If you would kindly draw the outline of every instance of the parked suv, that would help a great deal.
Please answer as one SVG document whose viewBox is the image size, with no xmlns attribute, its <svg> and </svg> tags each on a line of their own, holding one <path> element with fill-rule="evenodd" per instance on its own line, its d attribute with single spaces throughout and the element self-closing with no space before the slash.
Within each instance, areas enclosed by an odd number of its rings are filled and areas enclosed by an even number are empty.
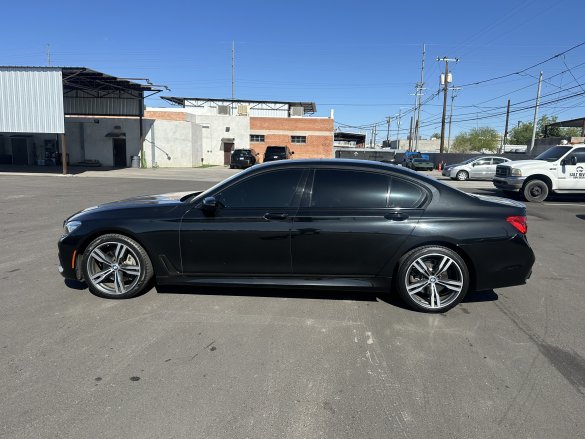
<svg viewBox="0 0 585 439">
<path fill-rule="evenodd" d="M 255 150 L 251 149 L 237 149 L 232 152 L 231 156 L 230 165 L 230 169 L 236 168 L 240 168 L 244 169 L 252 166 L 257 163 L 257 156 L 259 155 Z"/>
<path fill-rule="evenodd" d="M 279 160 L 283 160 L 290 159 L 292 154 L 295 154 L 286 146 L 268 146 L 264 154 L 263 162 L 267 162 Z"/>
<path fill-rule="evenodd" d="M 481 156 L 483 157 L 472 158 L 460 163 L 446 166 L 441 174 L 444 176 L 448 176 L 452 179 L 463 181 L 471 179 L 492 179 L 496 172 L 497 165 L 506 163 L 511 160 L 503 157 L 491 157 Z"/>
</svg>

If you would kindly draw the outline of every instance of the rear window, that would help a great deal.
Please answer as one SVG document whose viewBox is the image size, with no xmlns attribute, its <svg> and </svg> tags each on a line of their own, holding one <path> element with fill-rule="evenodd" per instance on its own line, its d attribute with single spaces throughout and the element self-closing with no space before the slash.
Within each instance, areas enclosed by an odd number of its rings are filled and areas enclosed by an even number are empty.
<svg viewBox="0 0 585 439">
<path fill-rule="evenodd" d="M 285 147 L 279 146 L 270 146 L 266 149 L 266 153 L 285 153 Z"/>
</svg>

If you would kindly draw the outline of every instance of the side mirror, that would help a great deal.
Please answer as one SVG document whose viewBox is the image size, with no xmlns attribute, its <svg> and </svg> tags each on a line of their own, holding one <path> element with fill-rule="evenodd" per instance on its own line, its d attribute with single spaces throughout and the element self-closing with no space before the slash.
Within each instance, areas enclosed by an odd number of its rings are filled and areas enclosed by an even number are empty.
<svg viewBox="0 0 585 439">
<path fill-rule="evenodd" d="M 294 155 L 294 151 L 291 151 L 290 154 L 293 155 Z"/>
<path fill-rule="evenodd" d="M 564 159 L 563 158 L 560 162 L 561 167 L 562 166 L 566 166 L 567 165 L 567 161 Z"/>
<path fill-rule="evenodd" d="M 472 167 L 474 167 L 478 165 L 477 161 L 476 163 L 475 161 L 473 164 L 472 162 Z"/>
<path fill-rule="evenodd" d="M 571 155 L 570 160 L 571 165 L 576 165 L 577 163 L 577 158 L 576 156 L 572 156 Z"/>
<path fill-rule="evenodd" d="M 213 213 L 217 210 L 218 204 L 218 203 L 215 197 L 211 196 L 203 199 L 202 206 L 202 210 L 207 213 Z"/>
</svg>

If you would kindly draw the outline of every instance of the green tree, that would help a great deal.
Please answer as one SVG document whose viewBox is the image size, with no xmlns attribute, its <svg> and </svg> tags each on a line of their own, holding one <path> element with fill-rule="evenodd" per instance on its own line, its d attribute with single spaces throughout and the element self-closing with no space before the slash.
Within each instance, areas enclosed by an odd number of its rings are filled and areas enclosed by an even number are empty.
<svg viewBox="0 0 585 439">
<path fill-rule="evenodd" d="M 430 138 L 433 139 L 440 139 L 441 136 L 440 133 L 433 133 Z"/>
<path fill-rule="evenodd" d="M 520 125 L 511 129 L 509 135 L 508 139 L 510 144 L 517 145 L 527 145 L 531 142 L 533 127 L 533 123 L 521 123 Z"/>
<path fill-rule="evenodd" d="M 557 127 L 550 127 L 545 131 L 547 125 L 557 122 L 558 118 L 557 116 L 552 116 L 542 115 L 537 122 L 536 138 L 553 137 L 569 137 L 580 136 L 580 129 L 569 127 L 565 128 Z M 528 145 L 531 141 L 532 137 L 533 123 L 521 123 L 520 126 L 512 128 L 509 135 L 509 144 L 524 144 Z"/>
<path fill-rule="evenodd" d="M 567 127 L 565 128 L 560 128 L 560 136 L 563 137 L 580 137 L 582 136 L 582 132 L 580 128 L 572 127 Z"/>
<path fill-rule="evenodd" d="M 478 128 L 474 128 L 466 132 L 461 133 L 455 137 L 453 145 L 453 150 L 460 152 L 466 152 L 470 151 L 479 152 L 496 151 L 500 140 L 500 137 L 498 133 L 495 129 L 488 127 L 480 127 Z"/>
</svg>

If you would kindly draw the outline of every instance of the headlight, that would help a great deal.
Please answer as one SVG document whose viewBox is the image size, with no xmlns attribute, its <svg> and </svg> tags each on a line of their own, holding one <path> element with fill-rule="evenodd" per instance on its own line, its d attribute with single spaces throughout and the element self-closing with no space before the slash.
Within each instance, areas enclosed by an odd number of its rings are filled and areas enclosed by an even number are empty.
<svg viewBox="0 0 585 439">
<path fill-rule="evenodd" d="M 521 169 L 513 168 L 511 170 L 511 175 L 514 176 L 522 176 L 522 172 Z"/>
<path fill-rule="evenodd" d="M 65 222 L 64 227 L 63 234 L 64 236 L 69 234 L 71 233 L 81 225 L 81 222 L 79 221 L 70 221 L 66 223 Z"/>
</svg>

